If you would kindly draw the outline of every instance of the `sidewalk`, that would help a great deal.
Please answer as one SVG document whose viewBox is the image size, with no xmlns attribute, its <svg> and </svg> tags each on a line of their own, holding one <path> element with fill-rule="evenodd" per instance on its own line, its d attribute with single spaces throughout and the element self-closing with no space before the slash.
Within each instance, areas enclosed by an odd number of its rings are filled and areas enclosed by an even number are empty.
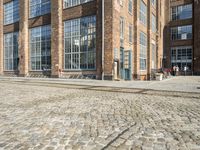
<svg viewBox="0 0 200 150">
<path fill-rule="evenodd" d="M 172 77 L 172 78 L 161 81 L 107 81 L 95 80 L 75 79 L 68 79 L 48 78 L 33 78 L 13 77 L 2 77 L 1 75 L 0 79 L 0 83 L 2 81 L 24 82 L 36 83 L 34 82 L 41 83 L 59 84 L 74 85 L 81 85 L 103 87 L 108 87 L 127 88 L 145 89 L 158 90 L 170 91 L 193 92 L 199 92 L 200 94 L 200 88 L 199 90 L 200 84 L 200 76 L 186 76 Z"/>
</svg>

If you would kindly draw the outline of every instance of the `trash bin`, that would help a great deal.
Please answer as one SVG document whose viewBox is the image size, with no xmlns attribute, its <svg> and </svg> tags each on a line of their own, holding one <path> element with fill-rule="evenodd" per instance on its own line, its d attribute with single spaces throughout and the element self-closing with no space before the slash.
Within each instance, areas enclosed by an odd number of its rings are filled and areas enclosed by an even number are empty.
<svg viewBox="0 0 200 150">
<path fill-rule="evenodd" d="M 161 73 L 156 73 L 156 80 L 159 81 L 163 80 L 163 74 Z"/>
</svg>

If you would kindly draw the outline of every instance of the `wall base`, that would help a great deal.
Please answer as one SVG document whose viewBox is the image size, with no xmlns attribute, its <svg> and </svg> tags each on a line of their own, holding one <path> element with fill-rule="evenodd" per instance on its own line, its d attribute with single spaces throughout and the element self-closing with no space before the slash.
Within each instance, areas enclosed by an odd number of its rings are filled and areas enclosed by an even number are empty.
<svg viewBox="0 0 200 150">
<path fill-rule="evenodd" d="M 104 80 L 113 80 L 113 75 L 104 75 Z"/>
</svg>

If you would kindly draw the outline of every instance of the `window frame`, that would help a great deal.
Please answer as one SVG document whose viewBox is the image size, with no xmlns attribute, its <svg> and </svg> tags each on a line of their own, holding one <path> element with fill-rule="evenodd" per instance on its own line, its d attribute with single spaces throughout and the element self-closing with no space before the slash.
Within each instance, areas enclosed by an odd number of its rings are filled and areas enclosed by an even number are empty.
<svg viewBox="0 0 200 150">
<path fill-rule="evenodd" d="M 120 47 L 123 47 L 124 45 L 124 40 L 125 26 L 125 21 L 124 17 L 121 16 L 120 19 Z"/>
<path fill-rule="evenodd" d="M 3 38 L 4 42 L 3 53 L 4 53 L 3 58 L 4 56 L 3 61 L 4 71 L 13 71 L 18 70 L 18 65 L 19 61 L 18 63 L 19 55 L 19 47 L 18 49 L 19 44 L 18 42 L 19 36 L 19 32 L 10 32 L 12 33 L 8 33 L 4 34 Z M 15 42 L 14 40 L 14 36 L 17 36 L 17 40 L 15 44 L 14 42 Z M 10 64 L 10 60 L 12 60 L 11 63 L 11 67 L 12 65 L 11 69 L 6 69 L 9 68 Z M 11 40 L 9 39 L 12 38 L 12 41 L 8 41 L 6 42 L 7 39 Z M 6 54 L 8 53 L 8 56 L 7 58 Z M 8 63 L 6 63 L 6 60 L 8 60 Z M 16 66 L 14 66 L 14 63 L 16 63 Z M 9 57 L 9 56 L 13 56 L 11 57 Z M 6 50 L 8 51 L 7 53 Z M 7 64 L 7 68 L 6 66 Z M 7 36 L 9 37 L 6 37 Z M 15 50 L 17 51 L 14 51 Z M 14 62 L 15 61 L 17 62 Z"/>
<path fill-rule="evenodd" d="M 182 69 L 183 71 L 183 64 L 190 64 L 191 66 L 192 67 L 193 56 L 193 46 L 179 46 L 175 47 L 172 47 L 170 53 L 170 61 L 172 68 L 174 63 L 175 65 L 180 64 L 181 64 Z M 183 59 L 184 55 L 183 54 L 183 50 L 185 50 L 186 54 L 185 52 L 185 58 L 187 59 Z M 189 56 L 188 54 L 189 54 L 188 51 L 191 52 Z M 190 67 L 190 72 L 192 69 L 192 68 L 191 69 Z M 187 58 L 190 57 L 190 59 Z"/>
<path fill-rule="evenodd" d="M 44 26 L 40 26 L 29 29 L 29 43 L 30 47 L 29 54 L 29 70 L 33 72 L 42 71 L 45 69 L 47 70 L 51 70 L 51 38 L 51 25 L 42 25 Z M 48 65 L 47 61 L 48 63 L 47 57 L 50 57 L 49 60 L 50 58 L 49 68 L 43 68 L 43 65 L 47 65 L 46 66 Z M 36 68 L 38 68 L 37 64 L 37 60 L 39 57 L 39 64 L 40 62 L 39 69 Z M 32 63 L 35 62 L 35 69 L 33 69 Z M 45 64 L 41 63 L 43 62 L 43 57 L 45 57 Z M 39 46 L 39 55 L 37 54 L 38 52 L 37 46 Z M 32 37 L 35 33 L 37 33 L 36 36 Z M 41 53 L 45 51 L 45 55 L 44 55 Z M 47 49 L 48 45 L 50 48 L 50 49 Z M 43 38 L 43 36 L 45 32 L 45 36 Z M 45 46 L 45 49 L 43 49 L 43 46 Z M 49 52 L 49 55 L 47 55 L 47 52 Z M 34 53 L 35 53 L 35 55 L 31 54 Z M 34 38 L 34 40 L 31 39 Z M 46 45 L 41 45 L 44 44 Z M 47 33 L 49 34 L 46 34 Z M 46 36 L 47 35 L 49 36 Z M 32 48 L 33 47 L 35 48 Z"/>
<path fill-rule="evenodd" d="M 63 0 L 63 9 L 66 9 L 74 7 L 87 3 L 94 1 L 95 0 L 84 0 L 86 1 L 80 0 Z M 66 6 L 65 3 L 67 1 L 69 1 L 70 5 L 69 3 L 69 6 Z M 75 1 L 75 3 L 72 2 Z"/>
<path fill-rule="evenodd" d="M 183 40 L 192 40 L 193 38 L 193 25 L 182 25 L 184 26 L 179 26 L 171 27 L 171 31 L 170 32 L 171 36 L 170 36 L 172 41 Z M 185 39 L 181 37 L 185 34 L 187 36 Z M 192 31 L 190 32 L 183 32 L 183 30 Z M 191 37 L 188 37 L 190 35 L 191 33 Z M 178 37 L 180 36 L 181 38 Z"/>
<path fill-rule="evenodd" d="M 30 20 L 32 18 L 34 18 L 48 14 L 52 13 L 51 12 L 51 0 L 44 1 L 42 0 L 38 0 L 38 3 L 34 3 L 35 0 L 30 0 L 29 3 L 29 16 Z M 37 10 L 38 10 L 38 8 L 40 13 L 38 14 L 36 14 L 32 13 L 37 11 L 33 11 L 32 7 L 33 8 Z M 44 9 L 47 5 L 48 7 L 45 9 Z M 46 4 L 46 5 L 43 4 L 47 3 Z"/>
<path fill-rule="evenodd" d="M 157 69 L 157 45 L 155 40 L 152 40 L 151 45 L 151 54 L 152 54 L 151 58 L 152 62 L 151 69 Z M 153 62 L 155 66 L 153 68 Z"/>
<path fill-rule="evenodd" d="M 142 0 L 140 0 L 139 16 L 140 23 L 144 25 L 146 28 L 147 24 L 147 4 Z"/>
<path fill-rule="evenodd" d="M 171 7 L 170 10 L 170 20 L 173 21 L 183 20 L 192 19 L 193 17 L 193 4 L 192 3 L 188 3 L 188 4 L 179 5 Z M 183 9 L 185 9 L 183 8 L 189 6 L 187 7 L 191 6 L 191 10 L 190 13 L 191 11 L 191 16 L 187 16 L 187 17 L 180 18 L 181 16 L 180 12 L 181 13 L 184 13 Z M 178 11 L 181 9 L 183 11 Z M 174 11 L 175 9 L 175 13 Z M 175 19 L 174 17 L 175 15 Z"/>
<path fill-rule="evenodd" d="M 90 16 L 68 20 L 64 21 L 64 71 L 92 71 L 96 70 L 97 61 L 96 54 L 96 23 L 97 25 L 96 19 L 96 15 L 91 15 L 93 16 Z M 84 30 L 80 29 L 82 28 L 81 23 L 82 23 L 86 20 L 92 20 L 95 22 L 86 22 L 87 26 L 86 30 L 87 30 L 87 34 L 83 35 L 81 35 Z M 74 51 L 73 46 L 73 38 L 76 39 L 76 37 L 79 41 L 78 43 L 79 45 L 77 51 Z M 92 38 L 92 39 L 94 43 L 94 47 L 92 49 L 94 50 L 89 50 L 88 39 L 88 37 Z M 70 39 L 70 52 L 67 52 L 66 54 L 66 39 Z M 74 56 L 77 55 L 78 57 L 76 64 L 77 63 L 78 63 L 77 68 L 74 68 L 73 65 L 73 54 Z M 78 24 L 76 32 L 77 32 L 76 34 L 72 33 L 73 30 L 74 32 L 74 26 L 73 28 L 72 24 L 77 21 Z M 89 57 L 95 60 L 93 62 L 92 64 L 93 68 L 90 66 L 89 67 L 89 63 L 90 63 L 88 59 Z M 85 39 L 83 38 L 86 37 L 87 37 L 87 45 L 81 45 L 84 44 L 81 38 Z M 85 63 L 87 64 L 82 64 L 81 60 L 81 56 L 84 56 L 85 54 L 86 58 L 82 58 L 86 61 Z M 89 25 L 89 23 L 94 23 L 95 26 L 91 28 L 87 25 Z M 83 49 L 81 49 L 81 46 L 86 46 L 86 51 L 83 51 Z M 66 63 L 66 58 L 70 58 L 70 62 L 68 63 Z M 89 32 L 88 30 L 94 30 L 94 32 L 89 34 Z M 69 23 L 70 27 L 66 28 L 66 24 Z M 66 29 L 70 31 L 70 32 L 67 32 L 65 31 Z M 86 66 L 86 68 L 82 68 L 81 66 Z M 68 65 L 68 67 L 65 66 Z M 71 57 L 66 57 L 69 56 Z M 66 35 L 67 33 L 67 37 Z M 69 34 L 71 35 L 68 35 Z M 73 34 L 75 35 L 72 35 Z"/>
<path fill-rule="evenodd" d="M 156 8 L 157 2 L 157 0 L 151 0 L 151 5 L 155 8 Z"/>
<path fill-rule="evenodd" d="M 3 12 L 4 16 L 3 23 L 5 25 L 13 24 L 14 23 L 19 22 L 20 18 L 19 11 L 19 0 L 14 0 L 9 2 L 8 2 L 3 5 Z M 10 11 L 12 12 L 9 12 Z"/>
<path fill-rule="evenodd" d="M 151 17 L 151 28 L 152 32 L 157 33 L 157 21 L 156 14 L 155 16 L 152 12 Z"/>
<path fill-rule="evenodd" d="M 129 43 L 132 44 L 133 44 L 133 24 L 129 23 Z"/>
<path fill-rule="evenodd" d="M 140 46 L 140 57 L 139 55 L 140 63 L 140 71 L 147 71 L 147 34 L 142 31 L 140 31 L 140 42 L 139 40 Z M 143 64 L 142 60 L 146 63 L 144 63 L 145 66 L 141 66 L 142 62 Z"/>
<path fill-rule="evenodd" d="M 129 0 L 128 5 L 128 10 L 129 14 L 133 15 L 133 0 Z"/>
</svg>

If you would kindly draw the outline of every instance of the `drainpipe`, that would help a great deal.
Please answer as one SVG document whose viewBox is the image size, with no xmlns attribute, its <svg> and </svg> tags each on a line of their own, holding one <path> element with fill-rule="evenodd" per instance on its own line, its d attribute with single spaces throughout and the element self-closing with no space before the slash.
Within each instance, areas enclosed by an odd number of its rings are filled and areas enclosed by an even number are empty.
<svg viewBox="0 0 200 150">
<path fill-rule="evenodd" d="M 104 20 L 105 15 L 104 12 L 105 14 L 104 0 L 102 0 L 102 80 L 104 80 L 104 45 L 105 47 L 104 40 L 104 33 L 105 35 L 104 31 L 105 33 L 104 29 L 104 25 L 105 21 Z"/>
</svg>

